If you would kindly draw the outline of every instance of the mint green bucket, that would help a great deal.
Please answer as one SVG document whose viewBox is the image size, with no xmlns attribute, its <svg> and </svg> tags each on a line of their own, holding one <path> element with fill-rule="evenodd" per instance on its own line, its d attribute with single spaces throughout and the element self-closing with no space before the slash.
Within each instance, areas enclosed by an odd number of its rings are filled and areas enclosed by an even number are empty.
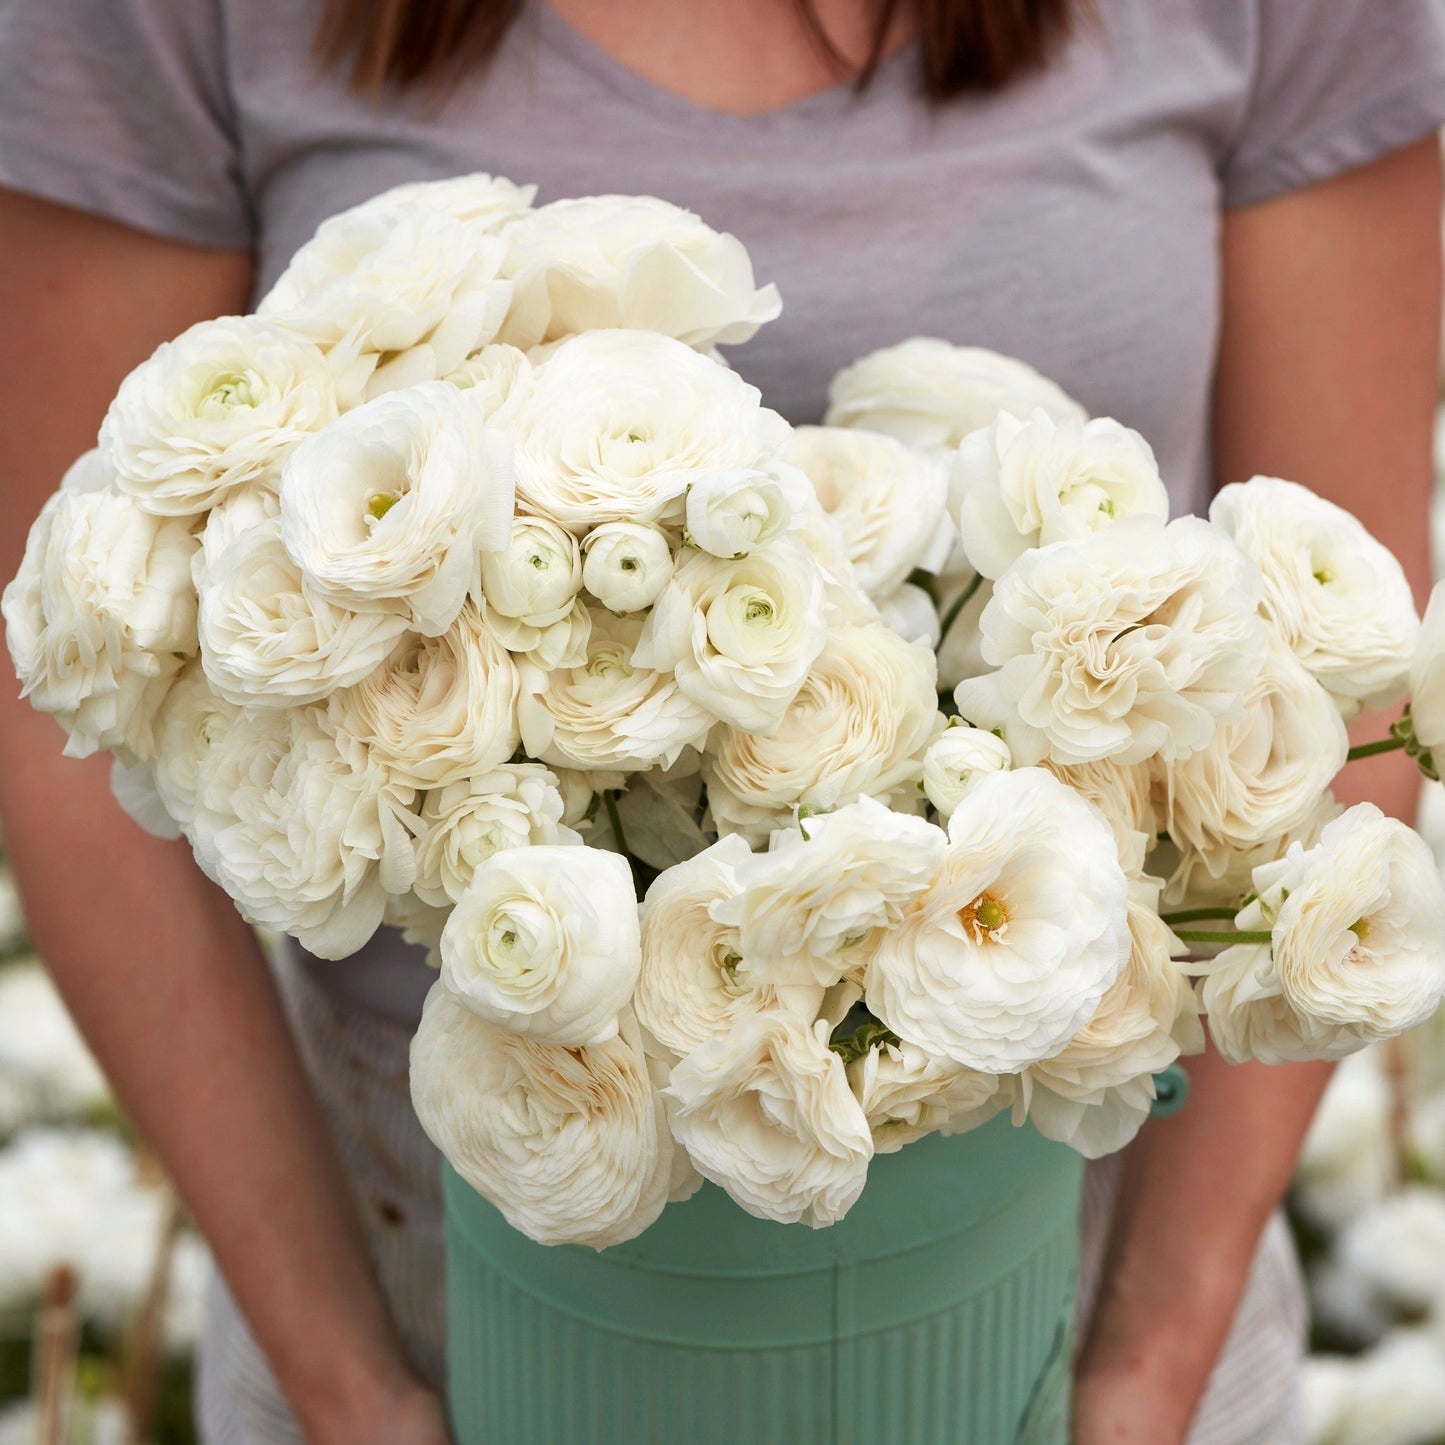
<svg viewBox="0 0 1445 1445">
<path fill-rule="evenodd" d="M 753 1219 L 709 1184 L 634 1240 L 600 1253 L 576 1246 L 542 1248 L 510 1228 L 497 1211 L 446 1168 L 449 1399 L 457 1445 L 1066 1445 L 1081 1160 L 1073 1152 L 1002 1118 L 956 1139 L 933 1136 L 873 1161 L 866 1190 L 843 1222 L 823 1231 Z"/>
</svg>

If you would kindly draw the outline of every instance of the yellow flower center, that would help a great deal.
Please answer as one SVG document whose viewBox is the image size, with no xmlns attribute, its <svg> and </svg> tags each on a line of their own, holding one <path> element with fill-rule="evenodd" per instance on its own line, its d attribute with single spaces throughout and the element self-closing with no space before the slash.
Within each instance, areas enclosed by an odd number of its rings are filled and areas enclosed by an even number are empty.
<svg viewBox="0 0 1445 1445">
<path fill-rule="evenodd" d="M 959 918 L 966 932 L 970 933 L 977 944 L 982 944 L 986 938 L 992 942 L 1000 942 L 1007 931 L 1009 916 L 1005 902 L 986 890 L 959 912 Z"/>
</svg>

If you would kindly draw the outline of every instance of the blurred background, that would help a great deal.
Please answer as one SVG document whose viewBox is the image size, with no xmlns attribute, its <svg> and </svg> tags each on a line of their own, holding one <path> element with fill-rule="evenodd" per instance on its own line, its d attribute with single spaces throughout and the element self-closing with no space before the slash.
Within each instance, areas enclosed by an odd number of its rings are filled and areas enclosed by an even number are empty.
<svg viewBox="0 0 1445 1445">
<path fill-rule="evenodd" d="M 0 839 L 0 1445 L 189 1445 L 193 1440 L 189 1379 L 211 1261 L 156 1162 L 126 1123 L 33 950 Z M 1352 1056 L 1340 1066 L 1307 1141 L 1290 1198 L 1290 1213 L 1312 1292 L 1312 1353 L 1306 1379 L 1306 1424 L 1311 1445 L 1445 1445 L 1445 1016 L 1403 1038 Z M 1436 430 L 1436 575 L 1445 575 L 1445 401 L 1443 397 Z M 1419 824 L 1445 867 L 1445 786 L 1424 791 Z"/>
</svg>

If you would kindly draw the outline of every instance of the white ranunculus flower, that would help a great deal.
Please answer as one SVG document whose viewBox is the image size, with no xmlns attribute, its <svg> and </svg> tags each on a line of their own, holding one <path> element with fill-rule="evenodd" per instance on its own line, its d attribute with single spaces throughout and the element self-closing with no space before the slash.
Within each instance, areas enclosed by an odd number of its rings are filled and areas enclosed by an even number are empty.
<svg viewBox="0 0 1445 1445">
<path fill-rule="evenodd" d="M 510 446 L 504 433 L 486 428 L 483 405 L 467 392 L 437 381 L 390 394 L 352 412 L 296 449 L 282 472 L 281 528 L 287 549 L 317 591 L 350 610 L 393 612 L 408 617 L 417 631 L 434 636 L 450 626 L 468 594 L 480 591 L 478 555 L 505 547 L 511 534 L 514 498 Z"/>
<path fill-rule="evenodd" d="M 953 460 L 950 497 L 969 564 L 988 578 L 997 579 L 1026 550 L 1059 541 L 1079 539 L 1128 516 L 1143 515 L 1167 522 L 1170 503 L 1151 448 L 1141 435 L 1109 418 L 1059 421 L 1038 410 L 1025 420 L 1004 412 L 990 427 L 965 438 Z"/>
<path fill-rule="evenodd" d="M 319 701 L 334 691 L 360 681 L 382 664 L 407 630 L 407 619 L 394 613 L 351 612 L 318 595 L 284 547 L 279 519 L 245 530 L 228 546 L 216 553 L 208 544 L 196 558 L 194 572 L 199 598 L 198 628 L 204 669 L 214 691 L 236 704 L 284 707 Z"/>
<path fill-rule="evenodd" d="M 826 645 L 776 729 L 765 735 L 724 725 L 710 740 L 703 763 L 710 807 L 720 832 L 740 832 L 756 843 L 787 824 L 797 806 L 825 812 L 866 795 L 884 800 L 896 794 L 909 803 L 916 799 L 924 749 L 943 723 L 937 709 L 935 660 L 931 651 L 877 624 L 831 630 Z"/>
<path fill-rule="evenodd" d="M 326 428 L 338 415 L 335 379 L 321 351 L 257 317 L 228 317 L 199 323 L 161 347 L 123 382 L 102 423 L 99 447 L 114 471 L 116 486 L 146 510 L 161 515 L 192 517 L 203 514 L 232 492 L 271 477 L 302 438 Z"/>
<path fill-rule="evenodd" d="M 371 203 L 329 218 L 297 253 L 257 309 L 259 315 L 318 345 L 380 362 L 368 385 L 368 395 L 446 376 L 468 357 L 496 337 L 513 295 L 512 283 L 500 275 L 506 244 L 441 209 L 421 204 L 382 205 Z"/>
<path fill-rule="evenodd" d="M 524 665 L 518 716 L 522 741 L 529 756 L 562 768 L 628 772 L 673 764 L 687 747 L 701 748 L 714 724 L 714 715 L 686 694 L 669 672 L 655 670 L 638 662 L 636 651 L 643 625 L 639 619 L 594 612 L 583 658 L 579 664 L 547 671 L 531 664 Z"/>
<path fill-rule="evenodd" d="M 417 875 L 413 890 L 427 906 L 447 909 L 461 898 L 480 864 L 498 851 L 529 846 L 578 845 L 583 840 L 562 822 L 563 804 L 554 775 L 538 763 L 506 764 L 427 793 L 420 811 L 421 831 L 416 843 Z"/>
<path fill-rule="evenodd" d="M 891 435 L 911 446 L 928 449 L 953 449 L 970 433 L 991 424 L 1002 411 L 1025 418 L 1039 408 L 1055 420 L 1084 422 L 1087 413 L 1056 385 L 1024 362 L 981 348 L 961 347 L 935 338 L 919 337 L 870 353 L 838 373 L 830 387 L 830 405 L 825 421 L 830 426 L 863 428 Z"/>
<path fill-rule="evenodd" d="M 634 664 L 676 674 L 679 687 L 701 706 L 734 727 L 762 733 L 778 726 L 828 639 L 823 606 L 824 578 L 808 553 L 788 536 L 739 560 L 723 560 L 698 552 L 684 560 L 647 618 L 634 654 Z"/>
<path fill-rule="evenodd" d="M 484 552 L 481 558 L 482 590 L 493 612 L 543 630 L 567 616 L 582 585 L 582 560 L 577 540 L 558 524 L 544 518 L 518 516 L 514 522 L 510 541 L 504 549 Z"/>
<path fill-rule="evenodd" d="M 652 197 L 605 195 L 557 201 L 538 209 L 509 229 L 506 274 L 514 280 L 516 293 L 502 336 L 524 349 L 573 334 L 615 327 L 657 332 L 698 348 L 744 342 L 782 309 L 775 286 L 756 289 L 748 252 L 734 236 L 712 230 L 692 213 Z"/>
<path fill-rule="evenodd" d="M 1167 763 L 1208 745 L 1218 726 L 1243 717 L 1243 697 L 1262 665 L 1266 633 L 1255 610 L 1261 585 L 1256 567 L 1227 539 L 1203 520 L 1185 516 L 1165 526 L 1150 517 L 1133 517 L 1077 542 L 1062 542 L 1026 553 L 998 580 L 982 619 L 983 655 L 998 671 L 960 683 L 954 694 L 961 713 L 977 726 L 1001 727 L 1016 761 L 1079 763 L 1110 757 L 1125 765 L 1157 754 Z"/>
<path fill-rule="evenodd" d="M 537 189 L 536 185 L 519 185 L 506 178 L 478 172 L 438 180 L 403 183 L 368 199 L 346 213 L 351 216 L 390 212 L 399 207 L 410 209 L 421 207 L 441 212 L 467 224 L 476 234 L 493 234 L 530 212 Z"/>
<path fill-rule="evenodd" d="M 941 640 L 940 616 L 930 594 L 923 587 L 906 583 L 876 601 L 879 617 L 887 626 L 906 640 L 919 642 L 936 652 Z"/>
<path fill-rule="evenodd" d="M 504 344 L 493 344 L 483 348 L 441 379 L 458 388 L 471 392 L 482 410 L 483 419 L 490 425 L 506 429 L 530 386 L 532 366 L 523 352 Z"/>
<path fill-rule="evenodd" d="M 1271 932 L 1271 942 L 1234 945 L 1197 970 L 1206 974 L 1202 995 L 1219 1051 L 1235 1063 L 1253 1057 L 1265 1062 L 1342 1057 L 1369 1043 L 1393 1037 L 1430 1017 L 1445 992 L 1445 890 L 1428 845 L 1410 828 L 1366 802 L 1350 808 L 1325 826 L 1313 848 L 1293 843 L 1282 858 L 1253 869 L 1254 898 L 1234 917 L 1238 930 Z"/>
<path fill-rule="evenodd" d="M 167 809 L 156 787 L 154 761 L 125 763 L 120 757 L 112 757 L 109 779 L 111 794 L 119 806 L 140 828 L 158 838 L 174 840 L 182 836 L 182 829 Z"/>
<path fill-rule="evenodd" d="M 787 530 L 793 516 L 784 485 L 778 477 L 758 468 L 737 467 L 702 473 L 689 483 L 685 496 L 685 541 L 716 557 L 738 559 Z"/>
<path fill-rule="evenodd" d="M 1239 857 L 1285 836 L 1305 824 L 1344 763 L 1349 744 L 1343 723 L 1330 696 L 1271 628 L 1264 663 L 1245 696 L 1245 715 L 1238 721 L 1220 726 L 1207 746 L 1161 769 L 1161 825 L 1179 851 L 1179 862 L 1171 877 L 1171 897 L 1184 897 L 1196 868 L 1216 881 L 1230 875 Z"/>
<path fill-rule="evenodd" d="M 995 734 L 981 729 L 964 726 L 950 726 L 932 741 L 923 756 L 922 783 L 924 792 L 945 823 L 967 793 L 981 777 L 1010 768 L 1012 760 L 1007 744 Z"/>
<path fill-rule="evenodd" d="M 1325 827 L 1315 848 L 1293 847 L 1284 860 L 1254 873 L 1266 914 L 1273 912 L 1273 965 L 1283 996 L 1322 1041 L 1339 1036 L 1361 1043 L 1396 1036 L 1431 1016 L 1445 991 L 1445 889 L 1427 843 L 1404 824 L 1366 803 L 1354 806 Z"/>
<path fill-rule="evenodd" d="M 891 1153 L 930 1133 L 960 1134 L 984 1124 L 1011 1102 L 1011 1082 L 998 1075 L 969 1069 L 933 1055 L 903 1040 L 883 1043 L 847 1065 L 850 1083 L 868 1121 L 876 1153 Z"/>
<path fill-rule="evenodd" d="M 1087 1022 L 1129 958 L 1128 885 L 1117 860 L 1114 840 L 1100 814 L 1042 769 L 992 773 L 977 782 L 950 817 L 947 847 L 928 885 L 905 903 L 899 921 L 880 935 L 868 961 L 864 987 L 869 1008 L 896 1034 L 958 1064 L 995 1073 L 1013 1072 L 1058 1053 Z"/>
<path fill-rule="evenodd" d="M 710 905 L 735 893 L 737 865 L 752 857 L 742 838 L 727 838 L 663 872 L 647 891 L 642 918 L 642 963 L 633 1003 L 640 1024 L 657 1043 L 681 1058 L 713 1037 L 724 1035 L 741 1016 L 765 1008 L 785 1008 L 811 1023 L 821 1002 L 822 988 L 806 985 L 779 990 L 759 984 L 742 965 L 738 928 L 713 919 Z"/>
<path fill-rule="evenodd" d="M 520 681 L 516 665 L 473 605 L 467 603 L 449 629 L 438 637 L 411 636 L 392 653 L 387 662 L 355 685 L 332 693 L 325 706 L 329 726 L 341 735 L 361 743 L 397 782 L 420 790 L 443 787 L 497 767 L 510 759 L 521 739 L 517 716 Z"/>
<path fill-rule="evenodd" d="M 294 935 L 307 950 L 327 958 L 343 958 L 361 948 L 381 923 L 387 895 L 407 893 L 414 879 L 412 791 L 395 786 L 378 763 L 341 747 L 322 729 L 317 708 L 299 708 L 286 711 L 245 709 L 195 763 L 199 799 L 188 831 L 197 860 L 208 875 L 228 892 L 251 924 Z"/>
<path fill-rule="evenodd" d="M 1146 856 L 1155 845 L 1160 828 L 1155 797 L 1155 769 L 1150 761 L 1124 766 L 1110 759 L 1071 765 L 1044 763 L 1045 768 L 1100 811 L 1114 834 L 1121 865 L 1129 876 L 1141 872 Z"/>
<path fill-rule="evenodd" d="M 231 494 L 208 513 L 198 534 L 204 559 L 209 565 L 246 532 L 280 520 L 280 495 L 276 488 L 268 484 L 256 484 L 239 490 Z"/>
<path fill-rule="evenodd" d="M 640 966 L 640 925 L 630 866 L 620 855 L 582 846 L 550 845 L 503 849 L 482 862 L 449 918 L 441 938 L 442 982 L 474 1010 L 500 1026 L 538 1041 L 571 1048 L 601 1044 L 617 1035 L 619 1013 L 631 997 Z"/>
<path fill-rule="evenodd" d="M 645 610 L 656 602 L 672 576 L 673 556 L 666 534 L 655 527 L 635 522 L 619 521 L 604 523 L 592 529 L 583 540 L 583 585 L 602 607 L 619 614 Z"/>
<path fill-rule="evenodd" d="M 526 509 L 575 529 L 618 520 L 682 522 L 686 487 L 704 472 L 753 467 L 776 451 L 788 433 L 786 423 L 760 405 L 760 393 L 728 369 L 666 337 L 638 331 L 591 331 L 565 342 L 535 371 L 534 382 L 510 425 L 516 446 L 517 496 Z"/>
<path fill-rule="evenodd" d="M 873 1145 L 866 1117 L 850 1090 L 843 1062 L 828 1046 L 828 1023 L 811 1024 L 791 1013 L 779 1010 L 742 1015 L 727 1035 L 709 1040 L 673 1068 L 666 1095 L 672 1132 L 701 1174 L 723 1188 L 743 1209 L 757 1217 L 818 1228 L 834 1224 L 848 1212 L 864 1186 Z"/>
<path fill-rule="evenodd" d="M 138 760 L 153 755 L 153 717 L 183 661 L 196 653 L 196 597 L 190 565 L 197 546 L 185 520 L 159 517 L 141 510 L 133 499 L 111 489 L 76 490 L 53 493 L 29 531 L 21 567 L 0 598 L 9 649 L 24 695 L 35 709 L 54 715 L 68 735 L 65 754 L 80 758 L 101 749 L 119 750 Z"/>
<path fill-rule="evenodd" d="M 1384 1066 L 1384 1050 L 1367 1048 L 1344 1059 L 1333 1073 L 1303 1143 L 1291 1188 L 1291 1201 L 1306 1217 L 1333 1235 L 1350 1220 L 1387 1195 L 1395 1187 L 1398 1168 L 1395 1140 L 1391 1132 L 1392 1088 Z"/>
<path fill-rule="evenodd" d="M 517 657 L 518 664 L 526 663 L 545 672 L 585 666 L 591 637 L 593 614 L 580 592 L 569 608 L 557 621 L 542 627 L 493 611 L 489 613 L 488 624 L 499 642 Z"/>
<path fill-rule="evenodd" d="M 948 511 L 948 469 L 939 458 L 916 451 L 893 438 L 874 432 L 822 427 L 798 427 L 782 455 L 808 477 L 823 508 L 839 526 L 859 585 L 871 598 L 883 597 L 897 590 L 915 569 L 938 572 L 958 538 Z"/>
<path fill-rule="evenodd" d="M 1329 690 L 1346 716 L 1394 701 L 1405 687 L 1418 627 L 1411 589 L 1398 560 L 1347 511 L 1292 482 L 1263 476 L 1224 487 L 1211 503 L 1209 515 L 1259 567 L 1264 583 L 1261 608 L 1308 670 Z"/>
<path fill-rule="evenodd" d="M 1440 582 L 1432 590 L 1419 632 L 1409 674 L 1410 708 L 1414 736 L 1425 749 L 1430 750 L 1445 745 L 1445 582 Z M 1445 764 L 1443 755 L 1436 769 Z"/>
<path fill-rule="evenodd" d="M 438 983 L 429 993 L 411 1049 L 411 1097 L 422 1127 L 464 1180 L 496 1206 L 514 1228 L 543 1244 L 575 1243 L 602 1249 L 636 1236 L 656 1219 L 667 1201 L 674 1151 L 662 1101 L 653 1087 L 641 1048 L 625 1035 L 582 1049 L 544 1044 L 491 1025 Z"/>
<path fill-rule="evenodd" d="M 942 831 L 918 817 L 893 812 L 874 799 L 864 798 L 828 814 L 808 818 L 799 827 L 774 834 L 770 850 L 737 864 L 739 887 L 733 897 L 714 906 L 714 917 L 739 928 L 745 969 L 764 983 L 814 983 L 830 988 L 853 963 L 850 954 L 869 941 L 874 930 L 894 926 L 908 903 L 930 884 L 947 842 Z"/>
<path fill-rule="evenodd" d="M 1205 1044 L 1194 991 L 1183 967 L 1174 960 L 1181 947 L 1157 914 L 1160 882 L 1142 877 L 1131 882 L 1128 914 L 1131 944 L 1129 959 L 1085 1026 L 1058 1053 L 1029 1067 L 1020 1074 L 1016 1118 L 1027 1115 L 1042 1134 L 1068 1144 L 1089 1159 L 1115 1152 L 1131 1140 L 1148 1117 L 1156 1093 L 1152 1077 L 1184 1054 L 1201 1053 Z"/>
<path fill-rule="evenodd" d="M 182 829 L 188 829 L 196 813 L 202 777 L 207 773 L 206 756 L 217 743 L 224 746 L 227 733 L 242 711 L 213 692 L 200 659 L 189 662 L 177 675 L 157 713 L 154 725 L 156 746 L 151 768 L 151 781 L 166 810 Z M 286 727 L 284 711 L 274 710 L 277 726 Z"/>
</svg>

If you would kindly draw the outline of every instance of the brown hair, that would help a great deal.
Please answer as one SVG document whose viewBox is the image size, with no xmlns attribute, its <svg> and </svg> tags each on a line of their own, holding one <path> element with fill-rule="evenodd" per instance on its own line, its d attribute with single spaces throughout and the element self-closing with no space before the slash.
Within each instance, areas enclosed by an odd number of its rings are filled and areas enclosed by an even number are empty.
<svg viewBox="0 0 1445 1445">
<path fill-rule="evenodd" d="M 326 0 L 316 51 L 327 65 L 349 65 L 351 86 L 363 92 L 453 79 L 487 64 L 523 7 L 524 0 Z M 1024 73 L 1042 67 L 1071 29 L 1088 0 L 907 0 L 916 7 L 923 93 L 936 104 L 970 91 L 999 89 Z M 817 41 L 841 72 L 853 71 L 859 88 L 866 85 L 877 67 L 888 28 L 902 0 L 878 0 L 873 42 L 862 68 L 852 65 L 829 40 L 811 0 L 793 0 Z"/>
</svg>

